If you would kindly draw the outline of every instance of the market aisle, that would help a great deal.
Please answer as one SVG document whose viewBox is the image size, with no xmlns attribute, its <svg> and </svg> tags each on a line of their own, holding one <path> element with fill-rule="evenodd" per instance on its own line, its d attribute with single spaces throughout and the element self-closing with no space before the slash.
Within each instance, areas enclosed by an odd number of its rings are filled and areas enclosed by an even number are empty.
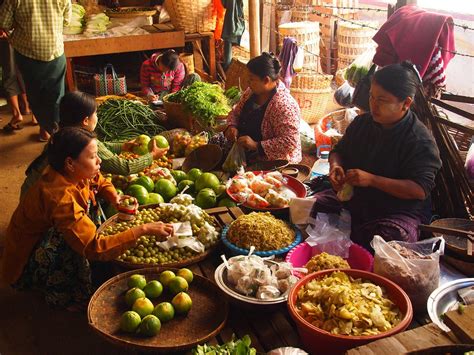
<svg viewBox="0 0 474 355">
<path fill-rule="evenodd" d="M 41 298 L 33 294 L 16 292 L 8 287 L 0 286 L 0 351 L 1 355 L 20 354 L 92 354 L 99 353 L 104 354 L 111 353 L 118 354 L 117 349 L 105 343 L 89 329 L 85 314 L 72 313 L 50 309 Z M 27 166 L 43 149 L 44 143 L 37 142 L 38 134 L 38 127 L 30 124 L 31 116 L 26 116 L 24 129 L 9 135 L 5 135 L 0 131 L 0 193 L 2 205 L 0 216 L 0 248 L 10 217 L 17 205 L 20 188 L 24 178 L 24 172 Z M 0 127 L 4 126 L 10 120 L 9 109 L 5 106 L 0 108 Z"/>
</svg>

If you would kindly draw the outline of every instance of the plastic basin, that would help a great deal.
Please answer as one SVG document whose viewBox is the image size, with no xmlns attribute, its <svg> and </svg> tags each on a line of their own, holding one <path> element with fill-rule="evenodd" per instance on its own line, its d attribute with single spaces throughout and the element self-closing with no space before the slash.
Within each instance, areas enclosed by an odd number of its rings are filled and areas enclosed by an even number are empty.
<svg viewBox="0 0 474 355">
<path fill-rule="evenodd" d="M 409 326 L 413 316 L 413 311 L 412 306 L 407 294 L 397 285 L 391 281 L 383 277 L 373 273 L 365 271 L 353 269 L 342 269 L 345 273 L 355 278 L 362 278 L 382 287 L 385 289 L 385 296 L 397 305 L 403 315 L 401 322 L 390 330 L 376 335 L 366 336 L 356 336 L 338 335 L 332 334 L 313 325 L 305 320 L 301 315 L 297 313 L 295 304 L 299 290 L 311 280 L 320 278 L 335 271 L 341 271 L 334 269 L 330 269 L 311 274 L 298 281 L 291 290 L 289 295 L 287 304 L 290 315 L 295 322 L 305 350 L 312 354 L 341 354 L 347 350 L 356 347 L 361 346 L 376 340 L 394 335 L 403 331 Z"/>
</svg>

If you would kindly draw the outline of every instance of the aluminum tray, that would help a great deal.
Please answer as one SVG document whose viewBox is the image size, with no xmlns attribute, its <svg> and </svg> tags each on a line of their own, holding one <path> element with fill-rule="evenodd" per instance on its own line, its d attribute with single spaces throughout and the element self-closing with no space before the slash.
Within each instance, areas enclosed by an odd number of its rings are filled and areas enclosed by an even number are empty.
<svg viewBox="0 0 474 355">
<path fill-rule="evenodd" d="M 458 294 L 458 290 L 467 287 L 474 285 L 474 278 L 463 278 L 461 279 L 455 280 L 444 284 L 433 291 L 429 297 L 427 303 L 427 310 L 432 322 L 439 326 L 443 330 L 447 332 L 451 330 L 444 323 L 441 316 L 446 312 L 452 310 L 456 310 L 461 300 Z"/>
</svg>

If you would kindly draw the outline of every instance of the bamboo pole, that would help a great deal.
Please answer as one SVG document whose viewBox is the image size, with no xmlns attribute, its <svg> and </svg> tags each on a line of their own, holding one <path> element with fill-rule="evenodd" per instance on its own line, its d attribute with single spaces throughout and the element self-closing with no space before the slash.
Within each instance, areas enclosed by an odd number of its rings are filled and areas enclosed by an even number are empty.
<svg viewBox="0 0 474 355">
<path fill-rule="evenodd" d="M 250 57 L 252 58 L 257 56 L 261 54 L 260 39 L 260 0 L 249 0 L 249 25 L 250 47 Z"/>
</svg>

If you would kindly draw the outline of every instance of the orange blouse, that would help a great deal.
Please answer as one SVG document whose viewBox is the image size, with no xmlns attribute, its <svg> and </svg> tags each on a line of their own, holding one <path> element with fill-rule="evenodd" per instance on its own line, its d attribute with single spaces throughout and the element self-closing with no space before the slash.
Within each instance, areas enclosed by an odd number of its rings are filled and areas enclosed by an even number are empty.
<svg viewBox="0 0 474 355">
<path fill-rule="evenodd" d="M 12 217 L 7 229 L 3 253 L 0 268 L 0 279 L 11 284 L 18 280 L 32 252 L 49 228 L 54 227 L 63 234 L 64 239 L 73 250 L 89 259 L 104 260 L 112 260 L 134 245 L 138 236 L 130 230 L 116 234 L 112 236 L 100 237 L 93 222 L 87 215 L 88 203 L 94 195 L 92 189 L 95 188 L 101 196 L 112 198 L 115 194 L 113 185 L 100 174 L 94 181 L 85 180 L 76 185 L 70 182 L 62 175 L 50 167 L 47 167 L 44 173 L 34 186 L 33 185 L 20 202 Z"/>
</svg>

